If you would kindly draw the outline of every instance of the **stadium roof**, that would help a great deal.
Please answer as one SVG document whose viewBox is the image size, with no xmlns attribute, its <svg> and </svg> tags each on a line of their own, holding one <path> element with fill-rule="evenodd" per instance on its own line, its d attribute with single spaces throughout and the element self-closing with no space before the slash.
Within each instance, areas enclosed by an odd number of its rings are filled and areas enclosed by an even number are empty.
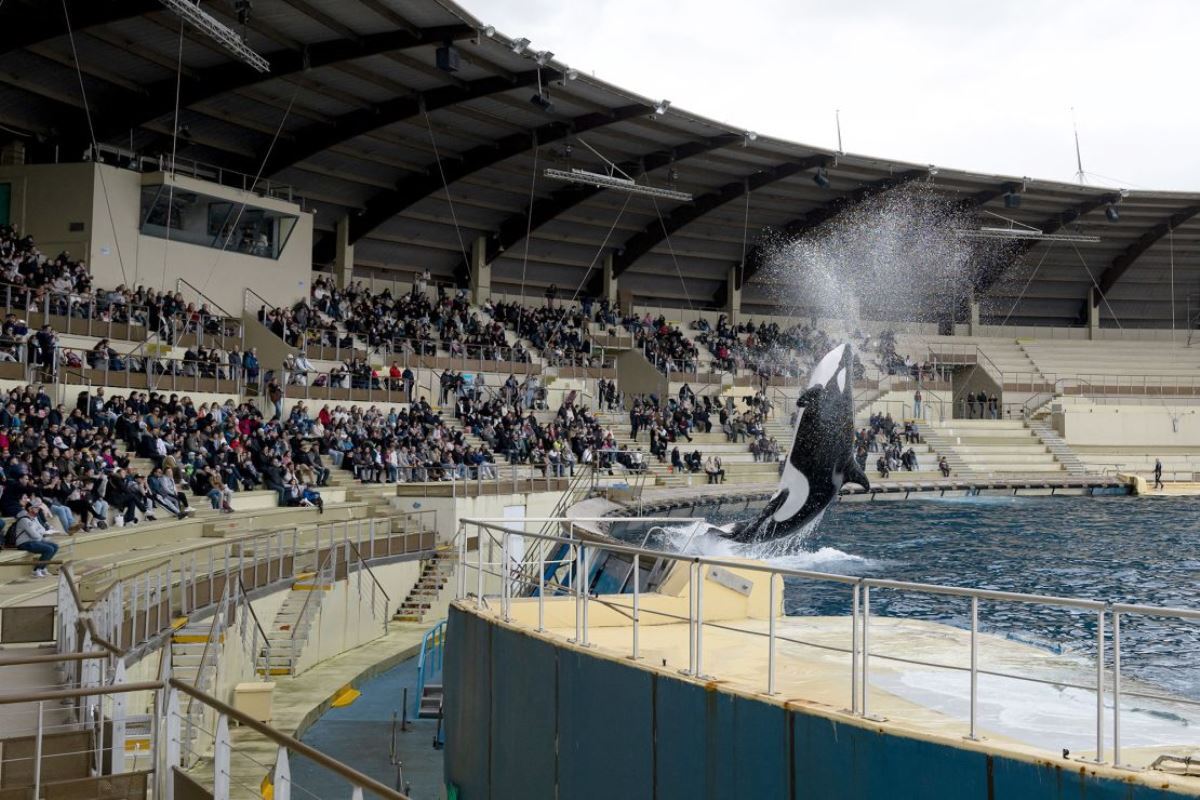
<svg viewBox="0 0 1200 800">
<path fill-rule="evenodd" d="M 348 215 L 359 269 L 431 269 L 435 276 L 464 275 L 466 254 L 476 237 L 487 236 L 495 287 L 597 284 L 602 255 L 611 252 L 622 283 L 641 299 L 696 307 L 722 303 L 731 267 L 745 262 L 744 310 L 770 311 L 774 290 L 760 279 L 758 239 L 766 228 L 800 235 L 870 195 L 913 181 L 928 182 L 960 199 L 963 208 L 995 212 L 1049 233 L 1097 236 L 1100 242 L 1025 241 L 1019 248 L 1031 280 L 998 280 L 994 271 L 979 275 L 986 315 L 1016 323 L 1069 324 L 1086 319 L 1087 296 L 1095 283 L 1104 291 L 1103 325 L 1163 326 L 1198 305 L 1191 292 L 1200 288 L 1200 194 L 1119 190 L 1010 176 L 988 175 L 833 151 L 758 135 L 672 107 L 658 115 L 659 98 L 647 98 L 584 74 L 573 75 L 557 56 L 539 69 L 534 48 L 521 49 L 452 3 L 435 0 L 254 0 L 248 21 L 240 25 L 234 0 L 208 0 L 202 8 L 245 35 L 246 43 L 269 60 L 271 72 L 260 75 L 191 27 L 180 38 L 180 19 L 156 0 L 9 0 L 0 7 L 0 117 L 9 137 L 22 139 L 36 158 L 80 158 L 91 142 L 84 97 L 97 141 L 152 155 L 171 151 L 176 92 L 180 99 L 180 156 L 291 185 L 316 213 L 315 263 L 331 262 L 336 221 Z M 544 168 L 603 170 L 604 157 L 641 180 L 692 194 L 690 203 L 551 181 Z M 436 67 L 436 49 L 451 41 L 462 57 L 453 74 Z M 538 90 L 538 76 L 554 108 L 545 111 L 529 101 Z M 1004 194 L 1020 191 L 1020 208 L 1005 208 Z M 1104 211 L 1118 199 L 1119 222 L 1108 222 Z M 827 188 L 813 182 L 816 169 L 825 169 Z"/>
</svg>

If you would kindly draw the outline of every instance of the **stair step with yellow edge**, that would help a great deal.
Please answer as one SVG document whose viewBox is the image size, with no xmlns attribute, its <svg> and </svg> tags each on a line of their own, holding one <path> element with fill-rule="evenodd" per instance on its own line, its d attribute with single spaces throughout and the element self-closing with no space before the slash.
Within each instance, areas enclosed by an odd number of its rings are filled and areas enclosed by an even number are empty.
<svg viewBox="0 0 1200 800">
<path fill-rule="evenodd" d="M 348 706 L 361 696 L 361 691 L 354 689 L 349 683 L 338 690 L 333 699 L 331 705 L 338 708 Z"/>
<path fill-rule="evenodd" d="M 176 634 L 172 636 L 172 642 L 179 644 L 199 644 L 210 642 L 209 634 Z M 224 632 L 218 638 L 218 643 L 224 644 Z"/>
</svg>

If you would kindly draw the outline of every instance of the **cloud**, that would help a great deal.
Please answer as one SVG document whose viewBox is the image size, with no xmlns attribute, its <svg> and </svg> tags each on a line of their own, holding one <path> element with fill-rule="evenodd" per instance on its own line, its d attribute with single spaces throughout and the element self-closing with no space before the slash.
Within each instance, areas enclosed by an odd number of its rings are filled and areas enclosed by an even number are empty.
<svg viewBox="0 0 1200 800">
<path fill-rule="evenodd" d="M 1186 90 L 1195 30 L 1200 30 L 1200 4 L 1173 0 L 1149 0 L 1136 5 L 1108 0 L 1049 3 L 1024 0 L 987 4 L 941 0 L 845 0 L 838 2 L 755 0 L 732 5 L 711 0 L 591 0 L 575 3 L 472 0 L 470 11 L 510 36 L 526 36 L 572 66 L 640 94 L 671 99 L 676 106 L 765 134 L 826 147 L 835 146 L 834 110 L 841 109 L 845 148 L 852 152 L 973 170 L 1060 180 L 1074 179 L 1075 161 L 1071 107 L 1079 127 L 1084 166 L 1091 183 L 1158 189 L 1200 190 L 1200 164 L 1193 152 L 1200 112 Z"/>
</svg>

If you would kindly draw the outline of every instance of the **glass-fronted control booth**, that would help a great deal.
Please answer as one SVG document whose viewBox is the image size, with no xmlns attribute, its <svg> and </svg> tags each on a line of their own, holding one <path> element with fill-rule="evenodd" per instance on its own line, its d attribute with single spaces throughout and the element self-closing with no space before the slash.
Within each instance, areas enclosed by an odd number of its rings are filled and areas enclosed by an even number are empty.
<svg viewBox="0 0 1200 800">
<path fill-rule="evenodd" d="M 212 196 L 163 184 L 143 186 L 141 192 L 141 234 L 265 258 L 278 259 L 297 222 L 297 215 Z"/>
</svg>

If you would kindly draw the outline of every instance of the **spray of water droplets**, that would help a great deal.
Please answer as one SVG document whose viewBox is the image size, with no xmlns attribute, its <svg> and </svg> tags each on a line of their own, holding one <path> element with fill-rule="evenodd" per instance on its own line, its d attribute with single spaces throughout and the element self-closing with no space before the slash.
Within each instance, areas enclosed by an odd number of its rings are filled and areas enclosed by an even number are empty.
<svg viewBox="0 0 1200 800">
<path fill-rule="evenodd" d="M 958 207 L 956 200 L 926 184 L 911 184 L 869 197 L 799 237 L 770 236 L 762 243 L 768 255 L 761 282 L 772 285 L 772 292 L 797 313 L 817 318 L 844 320 L 849 330 L 859 328 L 862 320 L 933 321 L 961 315 L 980 268 L 995 261 L 997 244 L 964 237 L 961 232 L 979 225 Z"/>
</svg>

